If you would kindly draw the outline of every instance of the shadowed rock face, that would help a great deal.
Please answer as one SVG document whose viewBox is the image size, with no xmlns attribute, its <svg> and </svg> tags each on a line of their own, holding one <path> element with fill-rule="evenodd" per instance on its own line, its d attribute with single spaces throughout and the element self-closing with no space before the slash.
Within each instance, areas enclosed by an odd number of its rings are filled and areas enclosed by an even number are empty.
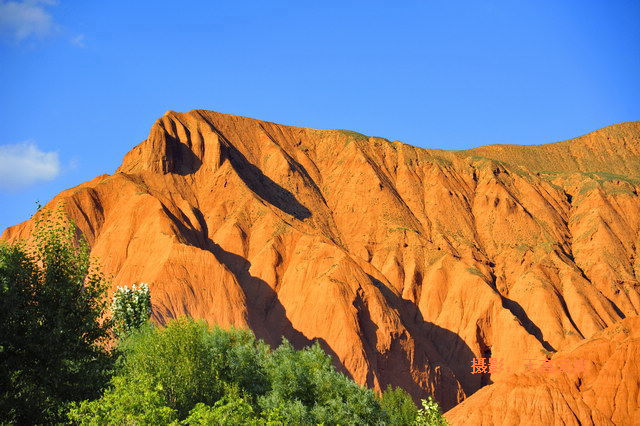
<svg viewBox="0 0 640 426">
<path fill-rule="evenodd" d="M 433 393 L 445 409 L 450 409 L 486 385 L 490 385 L 451 412 L 453 422 L 487 409 L 489 404 L 471 403 L 496 388 L 505 395 L 516 375 L 527 370 L 527 359 L 542 361 L 583 342 L 626 317 L 638 316 L 640 302 L 640 122 L 622 123 L 567 142 L 537 146 L 489 146 L 467 151 L 427 150 L 345 131 L 298 128 L 206 111 L 168 112 L 154 124 L 148 138 L 129 152 L 115 174 L 102 176 L 59 194 L 50 204 L 62 201 L 107 272 L 114 275 L 113 286 L 142 281 L 150 283 L 156 322 L 187 314 L 223 326 L 249 327 L 269 343 L 278 344 L 283 336 L 299 347 L 318 340 L 334 358 L 337 366 L 357 381 L 379 390 L 389 384 L 404 386 L 416 399 Z M 623 380 L 607 374 L 607 383 L 596 397 L 604 420 L 617 422 L 633 411 L 618 407 L 612 387 Z M 509 370 L 472 375 L 472 359 L 486 355 L 500 360 Z M 4 231 L 2 239 L 27 238 L 33 226 L 31 220 Z M 557 404 L 549 398 L 547 418 L 555 419 Z M 513 403 L 510 409 L 527 413 L 535 406 Z M 574 399 L 587 401 L 586 393 L 579 389 Z M 600 345 L 584 356 L 598 358 Z M 555 382 L 542 378 L 546 387 L 554 389 Z M 567 403 L 567 410 L 576 413 L 577 405 Z M 630 371 L 632 381 L 638 382 L 637 370 Z M 481 417 L 488 424 L 496 419 Z"/>
</svg>

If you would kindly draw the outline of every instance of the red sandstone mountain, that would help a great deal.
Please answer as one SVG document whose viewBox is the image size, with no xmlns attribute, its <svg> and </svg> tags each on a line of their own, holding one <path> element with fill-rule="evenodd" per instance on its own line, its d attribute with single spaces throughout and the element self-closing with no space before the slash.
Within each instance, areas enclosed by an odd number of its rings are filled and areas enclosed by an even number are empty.
<svg viewBox="0 0 640 426">
<path fill-rule="evenodd" d="M 427 150 L 347 131 L 298 128 L 206 111 L 168 112 L 154 124 L 148 138 L 129 152 L 115 174 L 102 176 L 59 194 L 50 204 L 62 201 L 116 286 L 142 281 L 151 286 L 155 320 L 160 322 L 185 313 L 217 324 L 252 328 L 258 336 L 275 345 L 284 335 L 298 346 L 317 340 L 357 382 L 379 389 L 389 384 L 404 386 L 417 399 L 433 393 L 446 411 L 459 404 L 448 416 L 455 425 L 471 418 L 474 423 L 603 423 L 631 424 L 637 415 L 639 373 L 632 355 L 638 351 L 637 318 L 640 301 L 640 122 L 617 124 L 570 141 L 538 146 L 489 146 L 466 151 Z M 591 368 L 583 376 L 554 379 L 525 372 L 528 362 L 574 356 L 588 358 Z M 472 359 L 483 356 L 498 359 L 508 368 L 493 373 L 472 374 Z M 1 238 L 11 240 L 29 237 L 32 221 L 6 229 Z M 631 328 L 631 333 L 602 342 L 602 329 Z"/>
</svg>

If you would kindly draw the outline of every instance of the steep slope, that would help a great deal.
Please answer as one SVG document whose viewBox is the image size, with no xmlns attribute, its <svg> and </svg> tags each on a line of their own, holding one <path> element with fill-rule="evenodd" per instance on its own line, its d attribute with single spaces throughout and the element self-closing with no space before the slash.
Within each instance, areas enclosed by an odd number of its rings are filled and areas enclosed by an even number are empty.
<svg viewBox="0 0 640 426">
<path fill-rule="evenodd" d="M 640 183 L 630 171 L 639 163 L 640 123 L 624 123 L 572 141 L 534 147 L 487 147 L 465 152 L 426 150 L 346 131 L 304 129 L 201 110 L 184 113 L 168 112 L 154 124 L 148 138 L 128 153 L 115 174 L 102 176 L 60 194 L 50 204 L 62 201 L 107 271 L 114 274 L 114 286 L 143 281 L 151 285 L 155 319 L 160 322 L 185 313 L 213 323 L 249 327 L 273 345 L 284 336 L 299 346 L 317 340 L 335 357 L 337 365 L 359 382 L 379 389 L 389 384 L 402 385 L 417 398 L 433 393 L 446 410 L 487 384 L 509 377 L 508 373 L 472 374 L 471 362 L 474 357 L 491 356 L 524 371 L 526 358 L 544 359 L 552 353 L 590 337 L 640 309 Z M 32 221 L 7 229 L 1 238 L 11 240 L 29 237 Z"/>
</svg>

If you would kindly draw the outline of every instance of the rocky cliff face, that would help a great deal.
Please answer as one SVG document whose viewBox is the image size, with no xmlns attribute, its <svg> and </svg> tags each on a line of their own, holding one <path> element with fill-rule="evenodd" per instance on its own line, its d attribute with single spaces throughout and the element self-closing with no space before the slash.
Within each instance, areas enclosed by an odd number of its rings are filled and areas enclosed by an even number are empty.
<svg viewBox="0 0 640 426">
<path fill-rule="evenodd" d="M 143 281 L 150 284 L 156 322 L 186 314 L 223 326 L 251 327 L 258 336 L 275 345 L 284 336 L 298 346 L 318 341 L 357 382 L 379 389 L 398 384 L 418 398 L 433 394 L 449 410 L 483 387 L 487 387 L 451 412 L 454 422 L 490 407 L 483 398 L 490 394 L 516 395 L 525 378 L 508 385 L 527 371 L 527 360 L 545 361 L 587 341 L 625 318 L 639 315 L 640 301 L 640 122 L 618 124 L 570 141 L 538 146 L 489 146 L 466 151 L 427 150 L 347 131 L 299 128 L 201 110 L 184 113 L 168 112 L 154 124 L 148 138 L 128 153 L 115 174 L 102 176 L 59 194 L 50 204 L 62 201 L 107 272 L 114 274 L 114 286 Z M 626 408 L 618 409 L 613 387 L 620 377 L 604 374 L 602 393 L 596 392 L 598 415 L 614 423 L 633 412 Z M 506 369 L 472 375 L 472 359 L 479 357 L 499 359 Z M 1 238 L 11 240 L 29 237 L 31 220 L 6 230 Z M 627 398 L 638 402 L 638 370 L 629 369 L 636 391 Z M 601 346 L 592 345 L 584 355 L 599 360 Z M 533 406 L 511 404 L 513 412 L 529 413 Z M 538 389 L 554 388 L 555 382 L 542 378 Z M 574 395 L 576 401 L 586 398 L 582 387 Z M 579 403 L 562 408 L 577 414 Z M 554 418 L 556 406 L 549 401 L 550 418 Z"/>
</svg>

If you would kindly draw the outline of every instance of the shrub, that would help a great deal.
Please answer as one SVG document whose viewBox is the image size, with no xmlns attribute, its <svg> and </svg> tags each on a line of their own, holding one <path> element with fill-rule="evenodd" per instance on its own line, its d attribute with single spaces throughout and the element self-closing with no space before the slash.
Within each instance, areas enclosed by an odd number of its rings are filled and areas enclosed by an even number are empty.
<svg viewBox="0 0 640 426">
<path fill-rule="evenodd" d="M 260 424 L 255 415 L 252 405 L 243 398 L 230 398 L 226 396 L 215 403 L 213 407 L 201 403 L 197 404 L 183 424 L 188 425 L 214 425 L 227 426 Z"/>
<path fill-rule="evenodd" d="M 416 425 L 439 426 L 446 426 L 447 422 L 443 416 L 437 403 L 430 395 L 425 401 L 425 399 L 421 400 L 423 409 L 418 410 L 418 414 L 416 420 Z"/>
<path fill-rule="evenodd" d="M 33 234 L 33 244 L 0 244 L 0 379 L 0 423 L 16 423 L 23 424 L 62 422 L 69 402 L 97 397 L 102 387 L 107 383 L 110 366 L 110 355 L 103 345 L 109 337 L 109 323 L 101 320 L 106 312 L 106 279 L 90 261 L 88 245 L 84 240 L 76 241 L 76 227 L 59 211 L 41 210 Z"/>
<path fill-rule="evenodd" d="M 143 283 L 138 286 L 135 284 L 130 288 L 126 286 L 117 288 L 114 293 L 111 308 L 113 319 L 114 331 L 118 337 L 123 338 L 144 325 L 149 319 L 151 315 L 151 301 L 149 288 L 147 284 Z"/>
<path fill-rule="evenodd" d="M 278 410 L 286 412 L 288 419 L 295 415 L 296 419 L 305 420 L 313 424 L 340 424 L 344 425 L 375 424 L 384 418 L 384 414 L 372 391 L 359 386 L 354 382 L 335 370 L 329 357 L 317 343 L 309 348 L 297 351 L 285 339 L 282 344 L 266 358 L 266 368 L 271 388 L 268 394 L 258 400 L 263 410 Z M 292 402 L 300 402 L 297 407 L 288 407 Z"/>
<path fill-rule="evenodd" d="M 389 385 L 385 390 L 380 399 L 381 408 L 386 412 L 389 417 L 388 424 L 393 426 L 414 425 L 418 414 L 418 410 L 411 397 L 400 387 L 393 388 Z"/>
<path fill-rule="evenodd" d="M 176 410 L 167 406 L 165 400 L 161 394 L 161 386 L 152 387 L 148 382 L 139 380 L 129 381 L 124 377 L 115 376 L 111 381 L 112 388 L 108 389 L 100 399 L 96 401 L 72 404 L 68 416 L 70 421 L 77 424 L 133 425 L 163 425 L 176 421 L 178 416 Z"/>
</svg>

